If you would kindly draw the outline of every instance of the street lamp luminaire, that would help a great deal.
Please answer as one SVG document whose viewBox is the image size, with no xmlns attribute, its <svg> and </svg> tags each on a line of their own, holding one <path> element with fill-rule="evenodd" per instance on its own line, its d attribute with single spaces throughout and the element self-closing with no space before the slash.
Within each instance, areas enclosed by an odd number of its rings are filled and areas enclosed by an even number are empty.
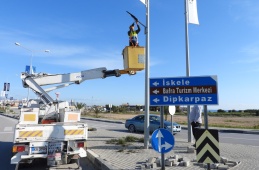
<svg viewBox="0 0 259 170">
<path fill-rule="evenodd" d="M 50 50 L 38 51 L 32 50 L 21 45 L 20 43 L 16 42 L 15 41 L 15 45 L 19 46 L 31 52 L 30 67 L 29 74 L 32 74 L 33 73 L 32 68 L 32 58 L 34 57 L 34 53 L 37 52 L 50 52 Z"/>
<path fill-rule="evenodd" d="M 29 73 L 30 75 L 33 74 L 32 65 L 32 59 L 34 55 L 35 52 L 50 52 L 50 50 L 43 50 L 45 51 L 42 50 L 38 51 L 32 50 L 21 45 L 20 43 L 16 42 L 15 41 L 15 45 L 19 46 L 31 52 L 30 64 L 30 68 Z M 29 87 L 28 89 L 27 102 L 29 101 Z"/>
</svg>

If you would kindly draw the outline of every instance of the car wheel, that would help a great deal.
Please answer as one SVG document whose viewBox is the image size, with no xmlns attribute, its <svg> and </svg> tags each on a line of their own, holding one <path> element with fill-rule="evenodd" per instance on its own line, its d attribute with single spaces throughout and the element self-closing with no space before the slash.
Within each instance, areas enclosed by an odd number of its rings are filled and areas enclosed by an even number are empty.
<svg viewBox="0 0 259 170">
<path fill-rule="evenodd" d="M 128 128 L 129 132 L 131 132 L 132 133 L 136 131 L 135 128 L 135 126 L 131 124 L 131 126 L 130 124 Z"/>
</svg>

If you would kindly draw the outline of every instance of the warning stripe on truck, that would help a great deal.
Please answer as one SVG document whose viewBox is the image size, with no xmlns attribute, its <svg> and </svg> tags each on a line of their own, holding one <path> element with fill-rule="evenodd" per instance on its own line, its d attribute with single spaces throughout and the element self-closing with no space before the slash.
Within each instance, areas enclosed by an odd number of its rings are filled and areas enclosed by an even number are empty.
<svg viewBox="0 0 259 170">
<path fill-rule="evenodd" d="M 66 135 L 83 135 L 84 133 L 84 129 L 80 129 L 78 130 L 65 130 L 64 133 Z"/>
<path fill-rule="evenodd" d="M 23 138 L 30 137 L 42 137 L 43 135 L 43 131 L 39 130 L 35 130 L 37 131 L 19 131 L 19 137 Z"/>
</svg>

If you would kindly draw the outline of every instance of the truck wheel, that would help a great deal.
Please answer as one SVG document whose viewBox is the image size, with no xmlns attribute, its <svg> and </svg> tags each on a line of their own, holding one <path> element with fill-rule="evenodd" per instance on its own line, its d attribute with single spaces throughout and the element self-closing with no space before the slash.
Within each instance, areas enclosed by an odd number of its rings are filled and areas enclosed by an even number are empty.
<svg viewBox="0 0 259 170">
<path fill-rule="evenodd" d="M 71 163 L 71 158 L 73 157 L 69 156 L 67 158 L 67 164 Z"/>
</svg>

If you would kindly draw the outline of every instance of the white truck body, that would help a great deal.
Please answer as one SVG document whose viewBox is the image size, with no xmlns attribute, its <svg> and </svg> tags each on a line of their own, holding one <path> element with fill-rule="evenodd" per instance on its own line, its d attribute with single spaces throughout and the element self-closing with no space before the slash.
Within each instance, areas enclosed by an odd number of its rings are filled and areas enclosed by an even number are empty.
<svg viewBox="0 0 259 170">
<path fill-rule="evenodd" d="M 40 101 L 35 100 L 35 102 L 31 101 L 27 108 L 21 108 L 21 113 L 19 123 L 15 126 L 13 151 L 14 155 L 11 159 L 11 164 L 30 163 L 35 159 L 42 158 L 47 158 L 47 165 L 52 166 L 69 163 L 71 159 L 76 159 L 82 157 L 86 157 L 86 143 L 88 135 L 88 127 L 86 123 L 80 122 L 80 111 L 69 110 L 68 102 L 59 102 L 58 99 L 54 100 L 48 93 L 48 92 L 59 88 L 66 87 L 72 84 L 79 84 L 87 80 L 114 76 L 119 77 L 121 74 L 119 70 L 108 70 L 104 67 L 95 69 L 87 70 L 76 73 L 58 74 L 45 74 L 47 73 L 34 74 L 22 73 L 21 77 L 24 88 L 30 88 L 39 97 Z M 41 86 L 45 86 L 46 85 L 58 85 L 44 90 Z M 43 103 L 45 107 L 41 107 L 42 103 Z"/>
<path fill-rule="evenodd" d="M 84 142 L 87 138 L 87 133 L 88 129 L 87 124 L 83 123 L 58 123 L 56 124 L 36 125 L 26 126 L 28 125 L 21 125 L 17 124 L 15 131 L 15 144 L 21 144 L 28 143 L 28 146 L 24 152 L 20 152 L 11 158 L 11 164 L 18 164 L 21 160 L 25 160 L 38 158 L 42 158 L 53 157 L 54 159 L 50 161 L 49 165 L 65 164 L 68 163 L 67 159 L 61 159 L 62 157 L 66 157 L 75 155 L 79 155 L 81 157 L 86 157 L 86 151 L 82 148 L 77 148 L 76 145 L 80 140 Z M 69 148 L 72 148 L 71 152 Z"/>
<path fill-rule="evenodd" d="M 11 159 L 11 164 L 18 164 L 22 162 L 30 163 L 34 159 L 43 158 L 47 158 L 47 164 L 50 166 L 61 164 L 67 164 L 76 154 L 80 157 L 86 157 L 86 141 L 88 137 L 88 128 L 87 124 L 83 122 L 79 122 L 80 118 L 80 112 L 66 112 L 61 109 L 60 116 L 62 122 L 53 122 L 50 124 L 38 124 L 38 116 L 39 114 L 38 109 L 32 109 L 36 111 L 26 111 L 22 110 L 21 113 L 19 123 L 15 126 L 14 141 L 14 146 L 18 147 L 20 146 L 24 146 L 24 151 L 16 153 Z M 83 146 L 78 147 L 77 144 L 81 144 Z"/>
</svg>

